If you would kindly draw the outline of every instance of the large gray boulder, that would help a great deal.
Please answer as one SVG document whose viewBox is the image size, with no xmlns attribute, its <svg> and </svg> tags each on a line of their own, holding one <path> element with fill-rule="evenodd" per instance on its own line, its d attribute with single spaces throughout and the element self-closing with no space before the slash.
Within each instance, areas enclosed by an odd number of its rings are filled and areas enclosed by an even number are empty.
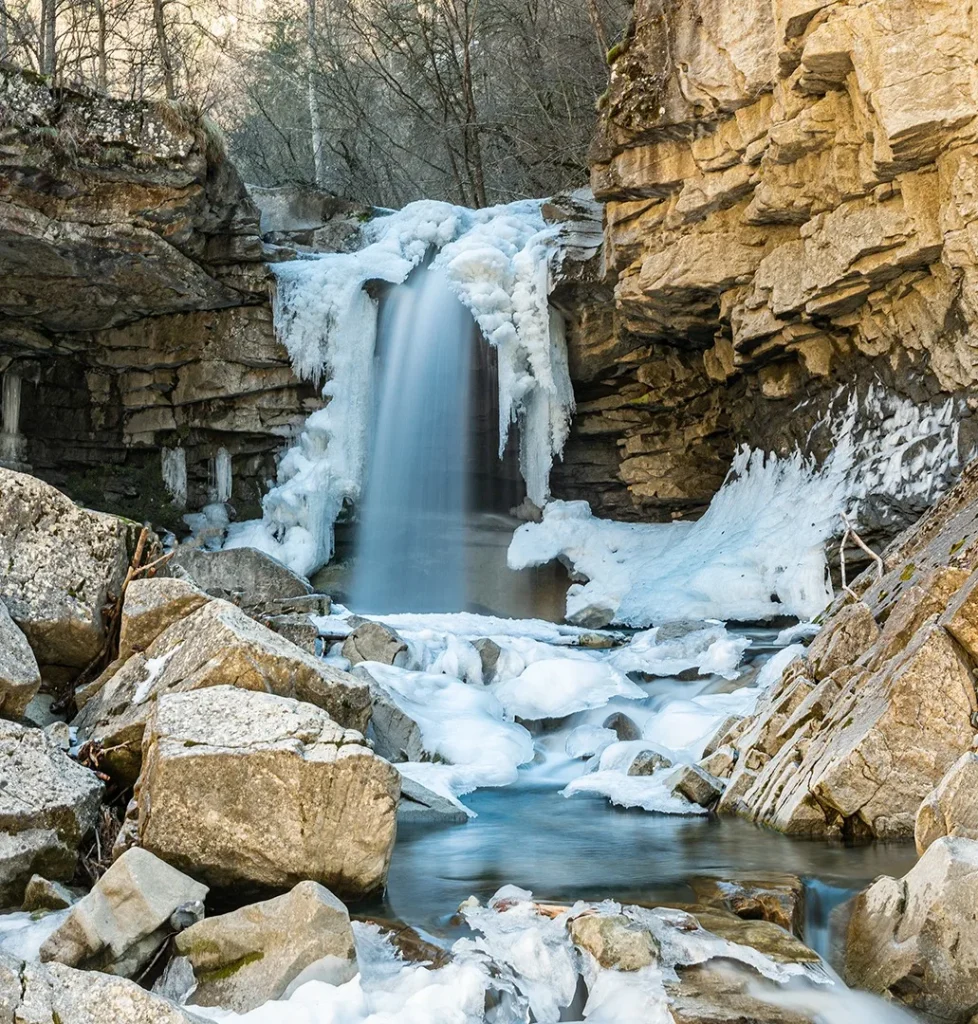
<svg viewBox="0 0 978 1024">
<path fill-rule="evenodd" d="M 0 598 L 27 638 L 39 664 L 83 669 L 101 652 L 105 639 L 103 609 L 111 595 L 119 595 L 139 528 L 136 524 L 114 516 L 82 509 L 50 485 L 30 476 L 0 468 Z"/>
<path fill-rule="evenodd" d="M 94 971 L 83 971 L 56 963 L 25 963 L 0 953 L 0 1024 L 204 1024 L 203 1019 L 165 999 L 146 991 L 130 980 Z"/>
<path fill-rule="evenodd" d="M 252 886 L 284 889 L 306 879 L 315 880 L 344 896 L 361 896 L 384 886 L 394 840 L 399 777 L 395 769 L 367 748 L 360 733 L 340 727 L 319 707 L 290 699 L 222 685 L 164 696 L 157 701 L 145 731 L 143 768 L 137 791 L 139 844 L 176 866 L 217 887 Z"/>
<path fill-rule="evenodd" d="M 380 623 L 368 621 L 356 627 L 345 640 L 342 646 L 342 654 L 353 666 L 366 661 L 403 667 L 407 657 L 407 645 L 397 633 Z"/>
<path fill-rule="evenodd" d="M 26 886 L 36 872 L 52 880 L 69 880 L 75 870 L 78 846 L 94 828 L 104 787 L 95 774 L 70 759 L 43 731 L 0 720 L 0 907 L 20 904 Z"/>
<path fill-rule="evenodd" d="M 88 699 L 75 721 L 80 741 L 93 740 L 103 748 L 102 766 L 122 782 L 131 784 L 139 774 L 144 726 L 157 700 L 166 694 L 223 685 L 298 699 L 322 707 L 341 726 L 364 730 L 370 717 L 370 698 L 367 684 L 315 657 L 263 626 L 228 601 L 211 600 L 163 630 L 144 651 L 135 653 L 104 680 L 99 691 Z"/>
<path fill-rule="evenodd" d="M 132 978 L 148 963 L 173 931 L 188 919 L 195 920 L 203 915 L 203 902 L 209 889 L 143 849 L 132 848 L 113 863 L 88 894 L 72 906 L 66 918 L 41 946 L 41 961 L 55 961 L 69 966 Z"/>
<path fill-rule="evenodd" d="M 312 588 L 308 581 L 271 556 L 254 548 L 244 547 L 212 551 L 184 546 L 179 548 L 171 563 L 184 570 L 201 589 L 215 597 L 236 599 L 236 603 L 252 607 L 285 599 L 301 597 L 312 593 Z"/>
<path fill-rule="evenodd" d="M 193 969 L 196 987 L 190 999 L 191 1004 L 222 1007 L 243 1014 L 269 1000 L 281 998 L 296 979 L 314 973 L 319 979 L 342 985 L 357 973 L 354 939 L 347 908 L 328 889 L 312 881 L 304 881 L 284 895 L 199 922 L 176 937 L 175 953 L 188 959 Z"/>
<path fill-rule="evenodd" d="M 4 604 L 0 600 L 0 715 L 6 718 L 21 718 L 40 687 L 41 679 L 37 661 L 24 634 L 12 620 Z"/>
<path fill-rule="evenodd" d="M 974 1019 L 978 968 L 978 843 L 970 839 L 942 837 L 932 843 L 918 862 L 901 880 L 883 876 L 855 899 L 847 931 L 844 970 L 847 983 L 901 1002 L 927 1018 L 953 1024 L 965 1024 Z"/>
</svg>

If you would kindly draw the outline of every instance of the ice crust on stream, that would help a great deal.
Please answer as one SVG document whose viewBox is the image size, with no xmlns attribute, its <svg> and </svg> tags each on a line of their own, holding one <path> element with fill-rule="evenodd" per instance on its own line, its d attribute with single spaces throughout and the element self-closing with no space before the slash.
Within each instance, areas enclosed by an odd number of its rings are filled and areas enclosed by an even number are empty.
<svg viewBox="0 0 978 1024">
<path fill-rule="evenodd" d="M 757 986 L 760 998 L 784 999 L 787 1005 L 835 1006 L 850 993 L 819 963 L 778 963 L 748 946 L 715 936 L 684 911 L 663 908 L 647 909 L 608 901 L 561 907 L 539 906 L 528 891 L 506 885 L 484 906 L 472 898 L 459 908 L 471 933 L 453 943 L 451 963 L 439 968 L 404 961 L 376 924 L 353 923 L 359 974 L 339 987 L 315 979 L 298 986 L 286 1000 L 272 1001 L 245 1014 L 194 1005 L 193 1011 L 207 1018 L 235 1024 L 515 1024 L 551 1024 L 560 1020 L 585 1024 L 671 1024 L 668 984 L 678 984 L 683 968 L 715 963 L 717 969 L 736 970 Z M 660 953 L 655 962 L 635 972 L 601 967 L 589 953 L 573 944 L 567 925 L 579 915 L 622 916 L 649 932 Z M 860 996 L 867 1020 L 887 1021 L 878 1001 Z M 581 1006 L 580 983 L 587 991 Z"/>
<path fill-rule="evenodd" d="M 399 284 L 430 257 L 430 266 L 441 270 L 497 355 L 499 386 L 499 446 L 502 454 L 512 424 L 519 423 L 522 470 L 530 499 L 542 506 L 549 496 L 549 475 L 554 457 L 563 450 L 574 405 L 561 318 L 549 308 L 550 268 L 559 229 L 544 222 L 541 200 L 527 200 L 476 211 L 425 199 L 368 222 L 362 228 L 363 247 L 354 253 L 328 254 L 271 265 L 277 282 L 274 304 L 275 327 L 299 377 L 320 383 L 329 404 L 309 417 L 299 439 L 280 461 L 277 483 L 263 500 L 263 520 L 231 525 L 225 546 L 255 546 L 275 556 L 296 571 L 307 575 L 332 557 L 332 527 L 345 502 L 358 499 L 364 479 L 373 383 L 378 304 L 364 288 L 371 280 Z"/>
</svg>

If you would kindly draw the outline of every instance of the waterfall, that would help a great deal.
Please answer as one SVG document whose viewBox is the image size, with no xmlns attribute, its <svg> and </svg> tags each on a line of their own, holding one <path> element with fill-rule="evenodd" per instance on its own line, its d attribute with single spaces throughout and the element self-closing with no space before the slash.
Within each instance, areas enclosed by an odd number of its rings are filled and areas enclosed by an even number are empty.
<svg viewBox="0 0 978 1024">
<path fill-rule="evenodd" d="M 374 612 L 413 611 L 460 611 L 465 607 L 465 527 L 469 410 L 469 372 L 472 358 L 474 322 L 440 270 L 428 268 L 396 288 L 386 304 L 378 326 L 378 347 L 381 361 L 374 430 L 366 485 L 361 510 L 352 603 L 357 610 Z"/>
</svg>

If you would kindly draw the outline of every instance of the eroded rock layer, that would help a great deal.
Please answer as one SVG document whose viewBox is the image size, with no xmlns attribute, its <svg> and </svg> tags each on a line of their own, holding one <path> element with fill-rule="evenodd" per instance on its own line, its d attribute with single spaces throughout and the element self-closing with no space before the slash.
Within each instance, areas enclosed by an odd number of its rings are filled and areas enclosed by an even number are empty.
<svg viewBox="0 0 978 1024">
<path fill-rule="evenodd" d="M 642 516 L 688 510 L 708 499 L 721 480 L 734 445 L 746 442 L 784 452 L 797 445 L 823 458 L 834 445 L 833 428 L 848 418 L 855 434 L 898 434 L 908 467 L 922 449 L 946 446 L 934 469 L 946 481 L 974 445 L 970 388 L 978 377 L 975 288 L 978 271 L 978 97 L 974 11 L 951 0 L 761 0 L 730 6 L 703 0 L 638 0 L 626 38 L 610 52 L 611 78 L 592 154 L 593 192 L 605 205 L 605 267 L 596 270 L 570 336 L 580 410 L 561 485 L 610 513 Z M 867 488 L 877 525 L 898 525 L 934 498 L 878 473 Z M 947 401 L 960 429 L 943 430 L 939 416 Z"/>
</svg>

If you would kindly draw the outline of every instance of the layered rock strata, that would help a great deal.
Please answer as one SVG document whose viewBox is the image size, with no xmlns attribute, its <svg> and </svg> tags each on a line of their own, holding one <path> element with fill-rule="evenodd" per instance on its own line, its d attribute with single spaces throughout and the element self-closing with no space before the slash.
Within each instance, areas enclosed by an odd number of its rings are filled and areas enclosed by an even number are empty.
<svg viewBox="0 0 978 1024">
<path fill-rule="evenodd" d="M 640 517 L 688 512 L 707 501 L 721 481 L 735 444 L 748 443 L 785 453 L 796 445 L 822 458 L 835 446 L 832 427 L 849 418 L 850 440 L 888 432 L 904 465 L 932 454 L 929 470 L 903 482 L 872 462 L 863 476 L 866 524 L 891 530 L 926 507 L 974 445 L 973 397 L 968 390 L 978 378 L 978 310 L 972 298 L 977 273 L 978 91 L 973 75 L 977 46 L 969 17 L 953 0 L 780 0 L 727 7 L 700 0 L 640 0 L 625 37 L 610 53 L 611 77 L 592 154 L 592 186 L 605 205 L 605 262 L 593 265 L 569 336 L 579 410 L 561 483 L 564 494 L 589 498 L 604 514 Z"/>
</svg>

